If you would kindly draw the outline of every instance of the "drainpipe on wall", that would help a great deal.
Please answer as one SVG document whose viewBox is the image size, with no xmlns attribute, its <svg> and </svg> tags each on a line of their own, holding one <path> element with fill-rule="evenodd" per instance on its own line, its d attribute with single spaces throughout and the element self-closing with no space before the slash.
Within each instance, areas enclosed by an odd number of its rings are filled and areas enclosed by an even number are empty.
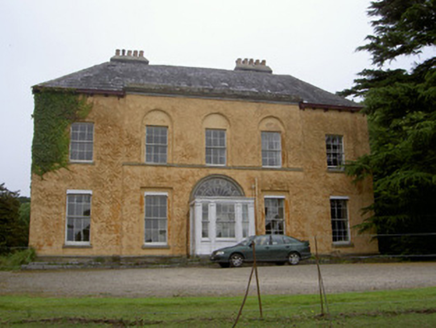
<svg viewBox="0 0 436 328">
<path fill-rule="evenodd" d="M 258 182 L 257 178 L 255 178 L 255 182 L 254 186 L 255 192 L 255 210 L 256 208 L 255 215 L 255 233 L 257 236 L 258 228 L 258 221 L 257 219 L 259 214 L 258 203 L 259 203 L 258 198 Z"/>
</svg>

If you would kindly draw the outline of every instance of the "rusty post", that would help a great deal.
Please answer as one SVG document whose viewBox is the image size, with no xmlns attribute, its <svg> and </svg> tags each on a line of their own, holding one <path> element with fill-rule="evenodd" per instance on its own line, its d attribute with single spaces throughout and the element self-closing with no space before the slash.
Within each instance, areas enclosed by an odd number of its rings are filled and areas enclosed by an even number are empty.
<svg viewBox="0 0 436 328">
<path fill-rule="evenodd" d="M 258 298 L 260 314 L 261 319 L 263 318 L 262 307 L 261 298 L 259 281 L 258 277 L 258 273 L 256 259 L 255 248 L 255 244 L 253 241 L 253 261 L 254 259 L 253 265 L 255 272 L 257 287 Z"/>
</svg>

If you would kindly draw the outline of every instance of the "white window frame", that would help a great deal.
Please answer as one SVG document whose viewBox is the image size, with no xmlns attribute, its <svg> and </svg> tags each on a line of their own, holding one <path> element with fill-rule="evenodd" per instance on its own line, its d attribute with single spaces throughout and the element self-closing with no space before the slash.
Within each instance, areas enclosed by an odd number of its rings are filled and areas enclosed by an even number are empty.
<svg viewBox="0 0 436 328">
<path fill-rule="evenodd" d="M 254 213 L 250 213 L 254 210 L 254 204 L 248 197 L 248 199 L 236 197 L 237 198 L 217 197 L 199 197 L 192 203 L 199 207 L 198 211 L 196 215 L 200 217 L 197 224 L 201 227 L 200 231 L 203 232 L 203 222 L 207 222 L 208 228 L 208 236 L 204 237 L 202 233 L 201 236 L 200 240 L 204 241 L 213 240 L 235 242 L 254 234 L 254 226 L 251 226 L 250 215 L 254 217 Z M 234 223 L 235 237 L 217 237 L 217 228 L 216 230 L 217 217 L 216 213 L 218 204 L 224 204 L 234 206 L 235 210 L 235 219 Z M 243 212 L 243 206 L 247 206 L 247 220 L 244 221 Z M 207 220 L 204 220 L 204 205 L 207 205 L 207 213 L 208 215 Z M 247 234 L 244 236 L 243 225 L 245 222 L 247 225 Z"/>
<path fill-rule="evenodd" d="M 94 123 L 90 122 L 75 122 L 71 124 L 70 129 L 70 133 L 69 154 L 69 158 L 70 162 L 77 163 L 92 163 L 94 158 Z M 91 127 L 92 135 L 92 140 L 86 140 L 78 138 L 79 139 L 74 139 L 73 136 L 77 134 L 73 131 L 76 127 L 81 126 L 85 126 L 85 125 L 89 127 L 90 126 Z M 91 159 L 82 159 L 72 158 L 73 153 L 77 154 L 87 153 L 87 151 L 75 151 L 73 152 L 73 144 L 78 145 L 84 145 L 84 148 L 91 144 Z"/>
<path fill-rule="evenodd" d="M 166 126 L 162 126 L 148 125 L 146 126 L 145 137 L 145 163 L 150 164 L 167 164 L 168 160 L 168 127 Z M 150 132 L 154 129 L 165 129 L 166 135 L 166 142 L 165 144 L 161 143 L 149 143 L 148 144 L 147 139 L 150 128 Z M 155 150 L 162 147 L 166 148 L 165 149 L 165 159 L 164 161 L 160 160 L 156 161 L 154 159 Z M 151 160 L 147 160 L 147 159 L 149 153 L 149 149 L 151 152 Z M 158 158 L 160 158 L 161 153 L 156 153 L 158 154 Z"/>
<path fill-rule="evenodd" d="M 286 218 L 285 205 L 285 201 L 286 197 L 282 195 L 265 195 L 264 198 L 264 205 L 265 223 L 264 221 L 265 229 L 265 234 L 266 232 L 267 214 L 265 210 L 266 204 L 265 200 L 268 199 L 279 199 L 283 200 L 283 234 L 286 234 Z"/>
<path fill-rule="evenodd" d="M 227 162 L 227 131 L 224 129 L 209 129 L 209 128 L 205 130 L 205 159 L 206 165 L 215 166 L 226 166 Z M 208 132 L 214 133 L 215 132 L 222 132 L 224 135 L 224 146 L 216 145 L 208 145 Z M 210 157 L 210 161 L 208 161 L 208 151 L 209 149 L 212 153 Z M 224 158 L 224 163 L 220 163 L 219 160 L 220 158 Z M 214 156 L 216 151 L 218 154 L 219 152 L 218 156 Z M 221 155 L 222 151 L 224 153 L 222 157 Z M 218 158 L 218 162 L 215 161 L 216 158 Z"/>
<path fill-rule="evenodd" d="M 282 149 L 281 136 L 281 132 L 273 131 L 261 131 L 261 151 L 262 163 L 262 167 L 279 168 L 283 167 L 282 166 Z M 277 136 L 278 134 L 278 140 L 279 148 L 270 148 L 270 143 L 268 140 L 264 140 L 264 135 L 266 139 L 267 134 L 268 135 L 272 135 Z M 274 163 L 274 165 L 269 165 L 268 163 L 270 158 L 274 159 L 274 158 L 278 159 L 278 163 Z M 268 155 L 272 155 L 274 154 L 276 156 L 271 157 Z M 266 159 L 265 163 L 264 159 Z M 266 147 L 263 146 L 266 145 Z"/>
<path fill-rule="evenodd" d="M 65 193 L 67 194 L 66 201 L 65 225 L 65 245 L 80 246 L 89 246 L 91 243 L 91 234 L 92 212 L 92 190 L 82 190 L 70 189 Z M 72 196 L 74 195 L 87 195 L 91 196 L 90 203 L 90 211 L 91 213 L 89 217 L 90 222 L 89 235 L 89 240 L 87 241 L 69 241 L 68 238 L 68 222 L 69 218 L 68 211 L 68 196 Z"/>
<path fill-rule="evenodd" d="M 255 217 L 254 198 L 238 197 L 226 197 L 206 196 L 196 197 L 191 203 L 191 237 L 191 255 L 209 255 L 214 249 L 225 247 L 232 246 L 236 243 L 241 241 L 245 238 L 243 228 L 243 206 L 247 204 L 248 216 L 248 236 L 256 234 L 254 215 Z M 223 202 L 228 204 L 232 203 L 235 207 L 235 238 L 216 238 L 216 205 Z M 207 205 L 208 227 L 208 237 L 203 237 L 203 207 L 205 203 Z"/>
<path fill-rule="evenodd" d="M 144 239 L 144 245 L 147 246 L 167 246 L 168 244 L 168 230 L 169 224 L 168 220 L 169 216 L 169 200 L 168 193 L 166 192 L 145 192 L 144 195 L 144 235 L 143 233 Z M 166 241 L 164 242 L 154 242 L 156 241 L 148 242 L 146 240 L 146 197 L 148 196 L 161 196 L 166 197 Z"/>
<path fill-rule="evenodd" d="M 343 171 L 344 169 L 345 160 L 344 143 L 344 139 L 342 135 L 327 134 L 325 137 L 326 156 L 327 166 L 329 170 Z M 333 141 L 332 139 L 336 139 L 340 141 L 336 144 L 333 142 L 328 143 L 328 140 Z M 331 164 L 335 161 L 340 162 L 337 164 Z M 333 149 L 335 145 L 339 149 Z M 329 160 L 330 157 L 335 159 L 333 160 Z"/>
<path fill-rule="evenodd" d="M 347 196 L 331 196 L 329 200 L 330 209 L 330 219 L 332 227 L 331 226 L 332 236 L 332 243 L 335 245 L 349 245 L 351 242 L 350 228 L 349 207 L 349 197 Z M 347 226 L 346 230 L 346 234 L 347 240 L 334 241 L 334 235 L 335 233 L 333 229 L 333 218 L 331 215 L 332 210 L 332 206 L 331 201 L 334 200 L 344 201 L 346 206 L 346 218 L 336 219 L 334 220 L 339 221 L 345 221 Z"/>
</svg>

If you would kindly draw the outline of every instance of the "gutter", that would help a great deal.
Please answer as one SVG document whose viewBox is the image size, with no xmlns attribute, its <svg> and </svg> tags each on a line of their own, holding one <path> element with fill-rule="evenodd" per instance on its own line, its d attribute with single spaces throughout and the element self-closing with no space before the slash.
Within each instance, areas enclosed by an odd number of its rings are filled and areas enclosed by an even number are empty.
<svg viewBox="0 0 436 328">
<path fill-rule="evenodd" d="M 300 102 L 299 105 L 300 110 L 311 109 L 315 110 L 316 109 L 323 109 L 324 111 L 333 110 L 350 112 L 354 113 L 356 112 L 360 112 L 363 108 L 365 106 L 352 106 L 336 105 L 320 104 L 314 103 Z"/>
</svg>

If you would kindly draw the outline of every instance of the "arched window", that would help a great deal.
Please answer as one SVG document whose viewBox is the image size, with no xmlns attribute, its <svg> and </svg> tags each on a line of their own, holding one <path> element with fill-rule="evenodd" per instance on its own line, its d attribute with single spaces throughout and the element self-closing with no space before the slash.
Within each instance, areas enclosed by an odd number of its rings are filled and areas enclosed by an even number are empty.
<svg viewBox="0 0 436 328">
<path fill-rule="evenodd" d="M 244 194 L 240 187 L 234 182 L 227 178 L 221 177 L 209 177 L 200 182 L 195 189 L 193 194 L 194 198 L 199 197 L 215 197 L 240 197 L 244 196 Z"/>
</svg>

